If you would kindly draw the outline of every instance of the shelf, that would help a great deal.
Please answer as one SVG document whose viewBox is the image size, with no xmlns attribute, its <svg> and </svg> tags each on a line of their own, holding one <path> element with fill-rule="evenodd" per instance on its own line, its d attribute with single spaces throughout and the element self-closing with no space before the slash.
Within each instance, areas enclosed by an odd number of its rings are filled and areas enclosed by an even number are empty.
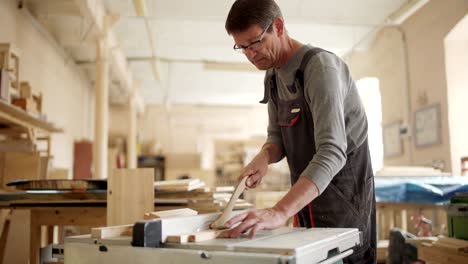
<svg viewBox="0 0 468 264">
<path fill-rule="evenodd" d="M 35 117 L 22 109 L 18 107 L 12 105 L 0 100 L 0 133 L 2 133 L 1 130 L 10 131 L 26 132 L 29 129 L 36 129 L 43 132 L 48 134 L 53 133 L 58 133 L 63 132 L 63 129 L 54 126 L 53 124 Z"/>
</svg>

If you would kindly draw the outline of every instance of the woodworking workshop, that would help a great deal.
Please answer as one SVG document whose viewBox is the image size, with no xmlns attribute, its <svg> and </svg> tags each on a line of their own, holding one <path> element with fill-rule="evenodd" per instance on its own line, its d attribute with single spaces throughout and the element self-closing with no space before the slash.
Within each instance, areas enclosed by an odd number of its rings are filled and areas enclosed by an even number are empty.
<svg viewBox="0 0 468 264">
<path fill-rule="evenodd" d="M 144 264 L 148 263 L 251 264 L 468 264 L 468 17 L 468 0 L 5 0 L 0 0 L 0 264 Z"/>
</svg>

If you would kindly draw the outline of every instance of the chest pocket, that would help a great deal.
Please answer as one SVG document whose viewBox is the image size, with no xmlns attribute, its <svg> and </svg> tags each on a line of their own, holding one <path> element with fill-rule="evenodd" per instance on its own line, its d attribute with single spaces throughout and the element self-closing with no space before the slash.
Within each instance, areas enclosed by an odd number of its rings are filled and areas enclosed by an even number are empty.
<svg viewBox="0 0 468 264">
<path fill-rule="evenodd" d="M 300 103 L 299 103 L 291 102 L 293 103 L 279 104 L 278 107 L 278 117 L 277 124 L 282 127 L 291 127 L 295 125 L 299 120 L 302 114 L 303 110 L 303 108 Z"/>
</svg>

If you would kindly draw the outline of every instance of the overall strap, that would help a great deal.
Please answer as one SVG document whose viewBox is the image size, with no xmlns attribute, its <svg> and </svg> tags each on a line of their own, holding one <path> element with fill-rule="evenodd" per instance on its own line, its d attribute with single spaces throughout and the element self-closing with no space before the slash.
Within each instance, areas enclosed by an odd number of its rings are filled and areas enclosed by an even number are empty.
<svg viewBox="0 0 468 264">
<path fill-rule="evenodd" d="M 328 51 L 318 48 L 310 48 L 303 57 L 299 68 L 296 72 L 295 74 L 295 78 L 299 83 L 301 85 L 301 89 L 303 90 L 304 84 L 304 72 L 307 65 L 312 57 L 319 53 L 324 51 L 328 53 Z M 260 103 L 265 104 L 269 101 L 272 89 L 276 89 L 276 73 L 274 73 L 269 77 L 271 78 L 266 78 L 264 82 L 264 97 L 260 102 Z"/>
<path fill-rule="evenodd" d="M 301 88 L 303 93 L 304 91 L 304 73 L 307 66 L 311 58 L 321 52 L 329 52 L 320 48 L 314 48 L 316 47 L 309 49 L 303 57 L 300 66 L 296 71 L 295 76 L 295 81 L 296 79 L 300 86 L 300 90 Z"/>
</svg>

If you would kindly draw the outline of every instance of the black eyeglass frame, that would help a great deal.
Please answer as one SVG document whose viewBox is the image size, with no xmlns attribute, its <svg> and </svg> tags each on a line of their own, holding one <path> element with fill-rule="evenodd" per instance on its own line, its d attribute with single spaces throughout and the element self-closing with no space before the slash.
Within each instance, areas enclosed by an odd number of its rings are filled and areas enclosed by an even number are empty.
<svg viewBox="0 0 468 264">
<path fill-rule="evenodd" d="M 237 52 L 244 53 L 248 50 L 246 49 L 251 49 L 251 48 L 253 45 L 262 44 L 262 40 L 264 37 L 264 36 L 273 23 L 273 21 L 269 23 L 269 24 L 263 31 L 257 40 L 253 42 L 246 46 L 237 46 L 237 44 L 234 44 L 233 49 Z"/>
</svg>

